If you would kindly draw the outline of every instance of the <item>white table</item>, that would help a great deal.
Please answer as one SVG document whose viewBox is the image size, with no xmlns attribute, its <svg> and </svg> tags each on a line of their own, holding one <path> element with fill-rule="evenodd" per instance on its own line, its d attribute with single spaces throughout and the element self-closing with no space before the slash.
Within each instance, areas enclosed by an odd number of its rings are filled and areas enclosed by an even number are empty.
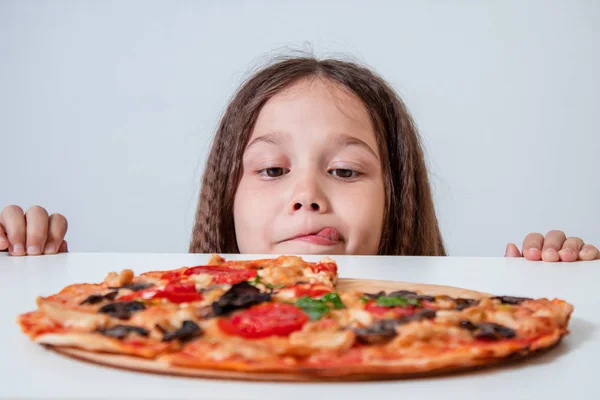
<svg viewBox="0 0 600 400">
<path fill-rule="evenodd" d="M 20 330 L 15 321 L 18 314 L 35 308 L 34 298 L 38 295 L 48 295 L 71 283 L 101 281 L 107 272 L 130 267 L 136 272 L 201 264 L 208 259 L 206 255 L 192 254 L 111 254 L 75 253 L 38 257 L 12 257 L 0 252 L 0 292 L 2 297 L 0 343 L 0 397 L 53 398 L 224 398 L 303 399 L 338 398 L 377 399 L 383 395 L 401 399 L 516 399 L 535 398 L 600 399 L 600 378 L 598 359 L 600 355 L 600 294 L 597 289 L 600 284 L 600 261 L 569 264 L 532 262 L 521 259 L 486 258 L 368 257 L 335 256 L 342 277 L 385 279 L 457 286 L 493 293 L 539 297 L 560 297 L 575 305 L 575 312 L 570 325 L 572 333 L 553 351 L 522 363 L 455 376 L 389 382 L 293 384 L 225 381 L 163 376 L 112 369 L 66 358 L 32 343 Z M 317 260 L 319 256 L 306 256 L 310 260 Z"/>
</svg>

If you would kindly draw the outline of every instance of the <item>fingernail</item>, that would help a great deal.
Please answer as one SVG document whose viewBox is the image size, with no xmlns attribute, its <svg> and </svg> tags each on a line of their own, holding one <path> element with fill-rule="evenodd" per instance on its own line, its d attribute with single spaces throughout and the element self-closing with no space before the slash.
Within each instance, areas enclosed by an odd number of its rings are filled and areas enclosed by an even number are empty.
<svg viewBox="0 0 600 400">
<path fill-rule="evenodd" d="M 568 255 L 572 255 L 574 254 L 572 250 L 570 249 L 563 249 L 558 252 L 561 257 L 567 256 Z"/>
<path fill-rule="evenodd" d="M 50 244 L 51 245 L 47 245 L 44 251 L 44 254 L 52 254 L 56 253 L 56 247 L 54 245 Z"/>
<path fill-rule="evenodd" d="M 27 254 L 30 255 L 39 255 L 41 251 L 39 246 L 32 245 L 27 247 Z"/>
<path fill-rule="evenodd" d="M 529 250 L 528 248 L 528 253 L 531 255 L 537 254 L 539 251 L 539 249 L 535 248 L 530 248 Z"/>
<path fill-rule="evenodd" d="M 13 247 L 13 253 L 17 254 L 21 254 L 25 253 L 25 249 L 23 244 L 15 244 Z"/>
<path fill-rule="evenodd" d="M 584 248 L 581 250 L 581 254 L 585 254 L 584 255 L 589 253 L 590 252 L 589 248 Z"/>
<path fill-rule="evenodd" d="M 556 250 L 552 249 L 547 249 L 543 251 L 543 258 L 542 256 L 543 261 L 558 261 L 560 260 L 560 256 Z"/>
</svg>

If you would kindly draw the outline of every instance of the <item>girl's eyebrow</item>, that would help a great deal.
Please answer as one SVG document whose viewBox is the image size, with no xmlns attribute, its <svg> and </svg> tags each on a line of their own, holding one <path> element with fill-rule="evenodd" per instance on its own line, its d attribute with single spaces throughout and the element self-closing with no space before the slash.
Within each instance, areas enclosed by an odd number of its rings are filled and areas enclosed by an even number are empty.
<svg viewBox="0 0 600 400">
<path fill-rule="evenodd" d="M 289 138 L 289 134 L 286 132 L 276 131 L 271 133 L 260 136 L 252 140 L 247 146 L 244 152 L 245 153 L 253 146 L 257 145 L 259 143 L 265 143 L 277 146 L 282 144 L 285 140 Z"/>
<path fill-rule="evenodd" d="M 358 146 L 356 147 L 362 148 L 366 150 L 378 160 L 379 160 L 379 156 L 378 156 L 376 151 L 375 151 L 365 142 L 356 137 L 346 134 L 342 133 L 337 135 L 333 141 L 336 146 L 341 147 Z"/>
<path fill-rule="evenodd" d="M 355 146 L 364 149 L 372 155 L 379 161 L 379 157 L 376 152 L 366 143 L 358 138 L 344 133 L 341 133 L 336 135 L 332 142 L 337 147 L 342 147 L 340 148 Z M 250 148 L 260 143 L 264 143 L 277 146 L 281 145 L 284 141 L 289 140 L 290 136 L 288 132 L 276 131 L 258 137 L 252 140 L 247 146 L 244 153 L 248 152 Z"/>
</svg>

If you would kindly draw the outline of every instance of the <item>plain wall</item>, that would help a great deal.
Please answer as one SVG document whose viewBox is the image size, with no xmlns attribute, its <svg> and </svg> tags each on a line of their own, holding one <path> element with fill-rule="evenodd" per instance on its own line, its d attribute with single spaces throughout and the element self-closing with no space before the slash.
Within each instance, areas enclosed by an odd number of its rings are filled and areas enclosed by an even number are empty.
<svg viewBox="0 0 600 400">
<path fill-rule="evenodd" d="M 440 223 L 451 256 L 502 256 L 507 241 L 521 242 L 528 232 L 560 229 L 599 246 L 600 152 L 600 1 L 245 1 L 0 1 L 0 207 L 16 203 L 26 209 L 36 203 L 67 216 L 70 225 L 67 237 L 71 251 L 140 252 L 187 252 L 201 174 L 211 138 L 230 96 L 252 68 L 288 47 L 313 50 L 318 56 L 347 55 L 374 68 L 396 88 L 410 109 L 424 139 Z"/>
</svg>

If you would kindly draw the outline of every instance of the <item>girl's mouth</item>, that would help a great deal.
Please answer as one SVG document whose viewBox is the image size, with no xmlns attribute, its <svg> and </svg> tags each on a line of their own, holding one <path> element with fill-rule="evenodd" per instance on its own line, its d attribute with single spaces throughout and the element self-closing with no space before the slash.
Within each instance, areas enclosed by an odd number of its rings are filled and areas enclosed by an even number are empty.
<svg viewBox="0 0 600 400">
<path fill-rule="evenodd" d="M 293 237 L 287 240 L 298 240 L 314 244 L 326 246 L 331 246 L 336 245 L 340 243 L 340 235 L 338 231 L 333 228 L 328 227 L 320 230 L 321 231 L 311 233 L 298 235 Z"/>
</svg>

